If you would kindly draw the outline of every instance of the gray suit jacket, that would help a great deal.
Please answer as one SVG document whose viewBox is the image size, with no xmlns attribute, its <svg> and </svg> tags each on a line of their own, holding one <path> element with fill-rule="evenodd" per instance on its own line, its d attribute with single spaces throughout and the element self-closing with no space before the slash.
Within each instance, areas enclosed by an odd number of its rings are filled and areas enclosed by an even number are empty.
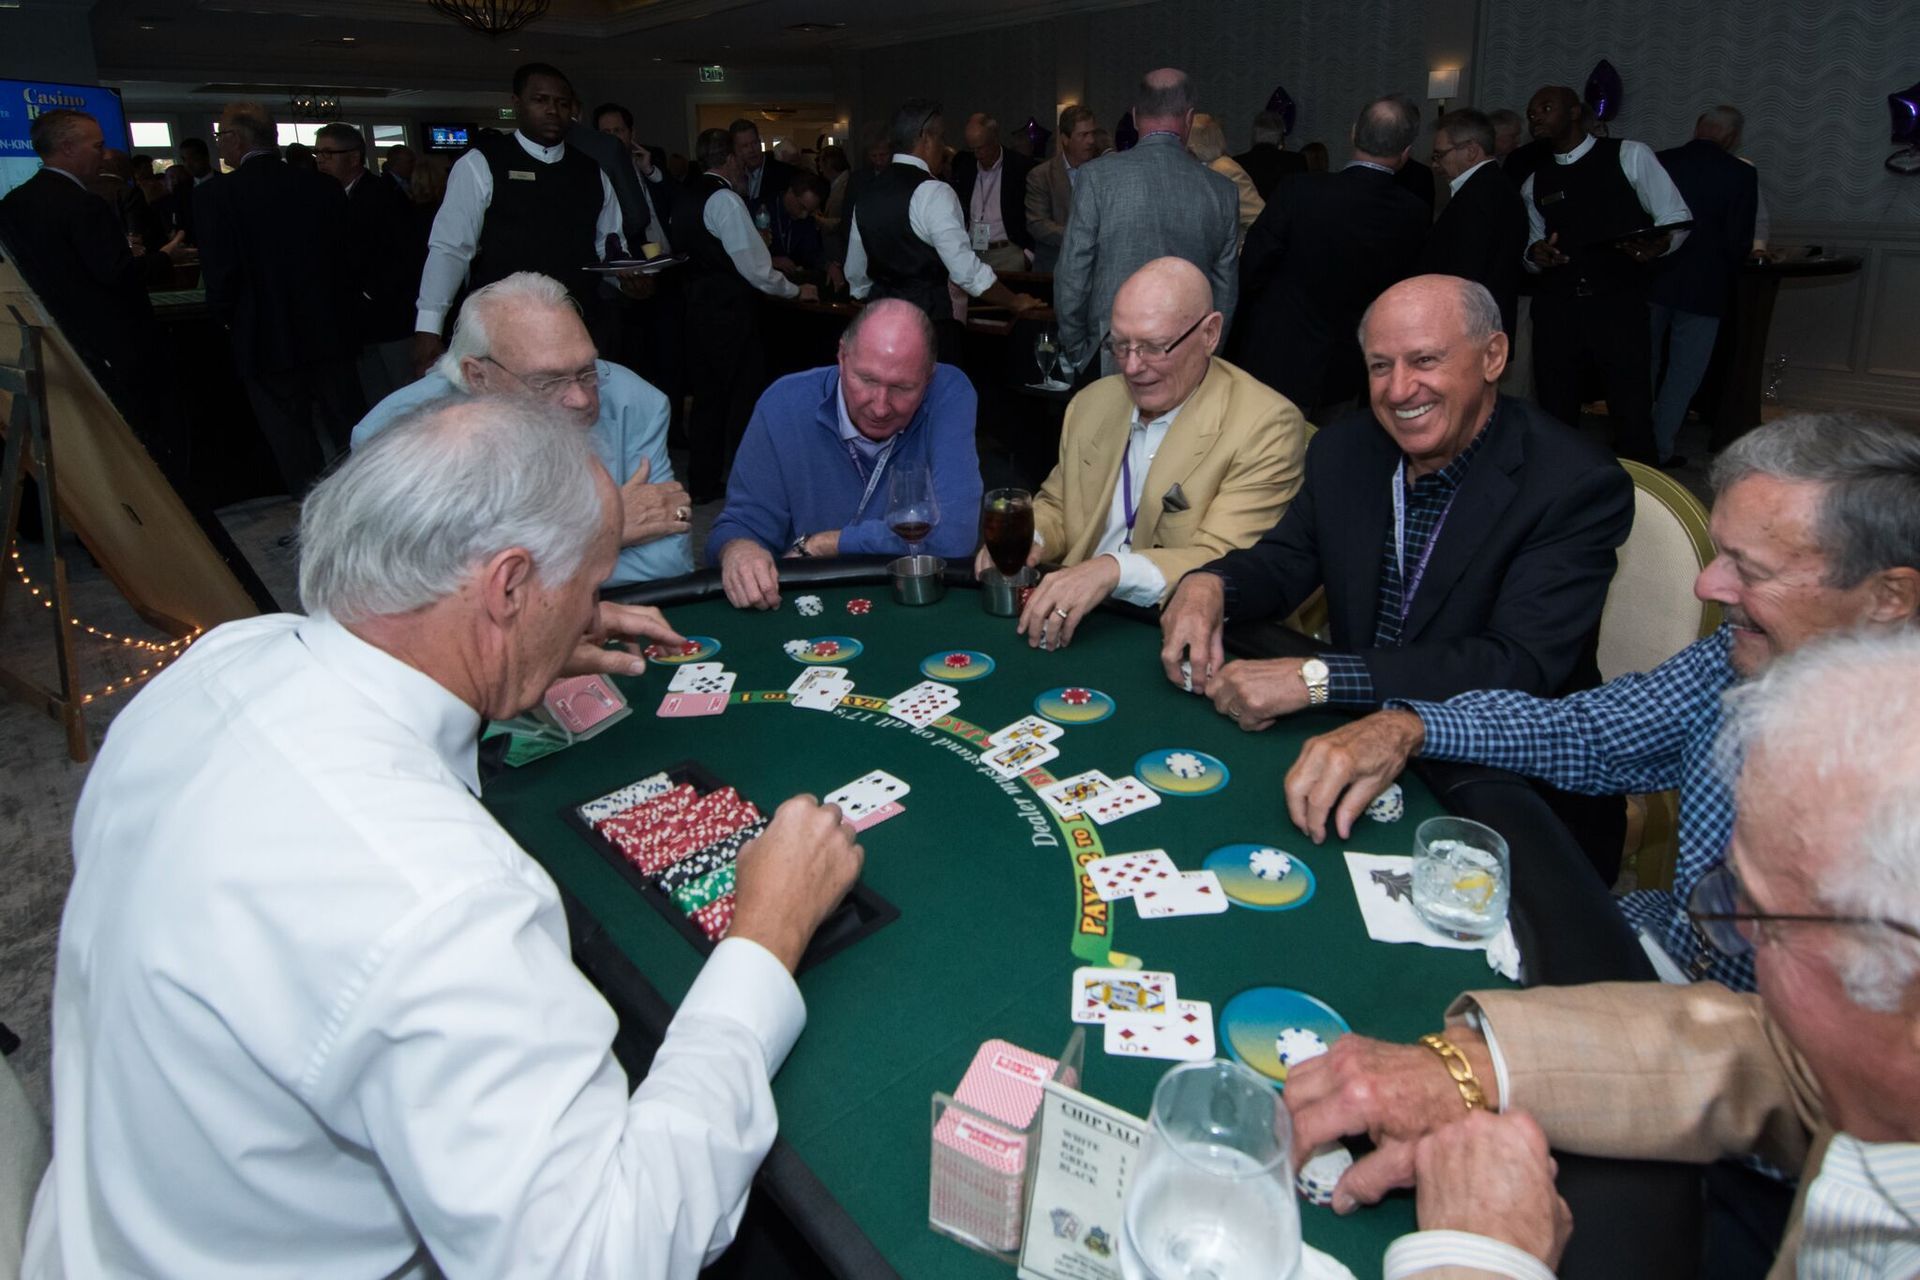
<svg viewBox="0 0 1920 1280">
<path fill-rule="evenodd" d="M 1071 204 L 1072 187 L 1066 171 L 1063 155 L 1057 152 L 1051 158 L 1030 170 L 1026 180 L 1025 203 L 1027 230 L 1034 242 L 1034 269 L 1039 272 L 1052 272 L 1056 266 Z"/>
<path fill-rule="evenodd" d="M 1196 160 L 1174 136 L 1153 134 L 1128 152 L 1108 154 L 1089 164 L 1076 183 L 1060 258 L 1055 270 L 1055 302 L 1061 346 L 1084 368 L 1108 327 L 1113 298 L 1124 281 L 1147 262 L 1166 256 L 1183 257 L 1201 269 L 1211 281 L 1214 305 L 1231 325 L 1237 291 L 1238 193 L 1232 181 Z"/>
</svg>

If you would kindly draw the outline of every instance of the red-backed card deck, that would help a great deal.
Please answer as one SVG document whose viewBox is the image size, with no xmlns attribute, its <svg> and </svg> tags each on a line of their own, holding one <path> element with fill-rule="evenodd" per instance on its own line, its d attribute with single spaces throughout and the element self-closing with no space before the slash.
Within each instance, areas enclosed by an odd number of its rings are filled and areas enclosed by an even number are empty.
<svg viewBox="0 0 1920 1280">
<path fill-rule="evenodd" d="M 710 693 L 680 692 L 669 692 L 661 702 L 656 712 L 657 716 L 665 718 L 678 718 L 708 716 L 721 714 L 725 711 L 731 695 L 723 692 Z"/>
<path fill-rule="evenodd" d="M 607 677 L 592 675 L 557 680 L 543 693 L 542 704 L 547 713 L 577 740 L 589 739 L 631 713 L 625 698 Z"/>
<path fill-rule="evenodd" d="M 1020 1237 L 1029 1142 L 1026 1131 L 1041 1104 L 1043 1087 L 1058 1065 L 1054 1060 L 1001 1040 L 992 1040 L 981 1045 L 953 1097 L 962 1105 L 946 1109 L 934 1125 L 929 1212 L 934 1220 L 959 1229 L 991 1248 L 1009 1250 L 1017 1246 Z"/>
</svg>

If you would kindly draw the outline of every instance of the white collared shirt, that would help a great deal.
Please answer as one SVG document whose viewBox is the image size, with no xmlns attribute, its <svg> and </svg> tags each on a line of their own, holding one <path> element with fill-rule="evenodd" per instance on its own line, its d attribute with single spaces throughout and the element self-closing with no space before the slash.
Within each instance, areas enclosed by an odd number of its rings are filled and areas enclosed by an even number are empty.
<svg viewBox="0 0 1920 1280">
<path fill-rule="evenodd" d="M 633 157 L 632 161 L 637 181 L 647 208 L 648 221 L 645 233 L 648 241 L 659 245 L 663 255 L 672 252 L 665 225 L 660 217 L 652 197 L 650 186 L 663 180 L 661 167 L 657 163 L 651 176 L 640 169 L 638 157 Z"/>
<path fill-rule="evenodd" d="M 1149 558 L 1130 550 L 1125 498 L 1130 496 L 1137 515 L 1142 503 L 1148 471 L 1184 403 L 1143 424 L 1138 406 L 1131 408 L 1127 454 L 1133 480 L 1131 495 L 1122 492 L 1127 478 L 1127 466 L 1118 473 L 1108 511 L 1106 527 L 1092 554 L 1112 556 L 1120 566 L 1120 581 L 1112 595 L 1131 603 L 1149 607 L 1157 603 L 1166 589 L 1165 575 Z"/>
<path fill-rule="evenodd" d="M 978 166 L 969 209 L 969 225 L 985 223 L 989 241 L 1007 240 L 1007 232 L 1001 212 L 1000 195 L 1006 167 L 1005 160 L 1006 152 L 1003 146 L 993 166 Z"/>
<path fill-rule="evenodd" d="M 914 189 L 909 206 L 909 225 L 914 235 L 936 250 L 949 274 L 951 281 L 976 298 L 992 287 L 998 276 L 973 251 L 956 191 L 945 182 L 927 180 Z M 865 299 L 872 287 L 856 209 L 851 220 L 845 272 L 853 298 Z M 908 153 L 894 153 L 892 163 L 910 165 L 931 173 L 925 162 Z"/>
<path fill-rule="evenodd" d="M 1633 140 L 1621 140 L 1619 155 L 1621 169 L 1655 227 L 1691 219 L 1691 213 L 1678 189 L 1651 149 L 1644 144 Z M 1521 193 L 1527 209 L 1530 230 L 1528 246 L 1546 238 L 1547 232 L 1544 218 L 1533 197 L 1535 178 L 1530 174 L 1522 185 Z M 1570 166 L 1591 152 L 1596 143 L 1596 136 L 1590 135 L 1566 154 L 1552 154 L 1553 163 Z M 1678 249 L 1690 233 L 1685 230 L 1672 232 L 1668 254 Z M 1525 269 L 1537 274 L 1541 269 L 1527 252 L 1524 258 Z"/>
<path fill-rule="evenodd" d="M 84 190 L 90 190 L 79 176 L 53 165 L 43 163 L 43 168 L 66 177 Z"/>
<path fill-rule="evenodd" d="M 416 332 L 442 333 L 448 309 L 466 278 L 467 269 L 478 247 L 480 234 L 492 193 L 492 172 L 486 157 L 476 148 L 461 156 L 450 169 L 444 198 L 434 220 L 417 303 Z M 594 239 L 596 261 L 603 258 L 607 236 L 613 235 L 626 251 L 621 210 L 609 179 L 601 171 L 602 205 L 597 218 Z M 565 142 L 544 148 L 516 130 L 512 138 L 529 157 L 542 164 L 555 165 L 567 154 Z"/>
<path fill-rule="evenodd" d="M 882 451 L 886 450 L 897 435 L 884 440 L 876 441 L 860 433 L 851 420 L 844 396 L 844 378 L 837 381 L 835 398 L 840 438 L 860 452 L 863 457 L 872 462 L 878 458 Z"/>
<path fill-rule="evenodd" d="M 726 190 L 717 191 L 705 204 L 702 219 L 705 229 L 719 239 L 739 274 L 758 291 L 779 298 L 797 298 L 800 288 L 773 267 L 770 253 L 757 228 L 743 198 L 729 186 Z"/>
<path fill-rule="evenodd" d="M 1493 159 L 1487 158 L 1473 165 L 1449 182 L 1450 195 L 1457 195 L 1462 186 L 1480 169 L 1489 164 L 1496 163 Z"/>
<path fill-rule="evenodd" d="M 435 681 L 326 618 L 277 614 L 227 624 L 208 633 L 119 713 L 88 779 L 74 820 L 74 879 L 62 922 L 53 1006 L 56 1152 L 33 1209 L 24 1276 L 360 1277 L 429 1274 L 428 1256 L 450 1275 L 690 1275 L 729 1241 L 777 1124 L 769 1083 L 804 1023 L 804 1006 L 783 965 L 752 941 L 722 941 L 685 997 L 648 1075 L 633 1096 L 610 1050 L 617 1019 L 572 961 L 556 886 L 477 801 L 476 711 Z"/>
<path fill-rule="evenodd" d="M 1865 1143 L 1843 1132 L 1834 1136 L 1806 1196 L 1797 1274 L 1805 1280 L 1866 1280 L 1870 1278 L 1920 1275 L 1920 1160 L 1920 1143 Z"/>
</svg>

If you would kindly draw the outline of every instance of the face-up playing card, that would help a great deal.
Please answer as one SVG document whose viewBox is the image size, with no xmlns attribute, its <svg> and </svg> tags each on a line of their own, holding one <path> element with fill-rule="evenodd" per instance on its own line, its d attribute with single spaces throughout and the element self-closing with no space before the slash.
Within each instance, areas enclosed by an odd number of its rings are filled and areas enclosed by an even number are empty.
<svg viewBox="0 0 1920 1280">
<path fill-rule="evenodd" d="M 667 718 L 678 718 L 717 715 L 723 713 L 728 705 L 729 695 L 725 693 L 679 693 L 669 692 L 656 710 L 656 716 Z"/>
<path fill-rule="evenodd" d="M 1134 896 L 1142 889 L 1176 884 L 1181 873 L 1164 849 L 1152 849 L 1138 852 L 1118 854 L 1094 860 L 1086 865 L 1085 870 L 1099 897 L 1108 902 Z"/>
<path fill-rule="evenodd" d="M 668 686 L 670 692 L 685 692 L 693 689 L 693 681 L 703 676 L 716 676 L 724 673 L 724 665 L 718 662 L 697 662 L 684 664 L 676 668 Z"/>
<path fill-rule="evenodd" d="M 1194 1061 L 1210 1060 L 1216 1053 L 1212 1006 L 1206 1001 L 1178 1000 L 1162 1013 L 1112 1013 L 1105 1023 L 1104 1046 L 1107 1053 L 1122 1056 Z"/>
<path fill-rule="evenodd" d="M 843 667 L 825 666 L 813 666 L 805 669 L 789 686 L 788 693 L 796 697 L 821 682 L 831 680 L 839 680 L 843 681 L 848 679 L 848 669 Z"/>
<path fill-rule="evenodd" d="M 918 728 L 923 728 L 960 705 L 959 695 L 946 683 L 929 679 L 897 694 L 888 701 L 888 714 Z"/>
<path fill-rule="evenodd" d="M 1051 744 L 1029 740 L 1009 743 L 991 748 L 981 755 L 982 762 L 1002 779 L 1016 777 L 1059 756 L 1060 750 Z"/>
<path fill-rule="evenodd" d="M 1114 781 L 1110 790 L 1084 806 L 1084 812 L 1097 823 L 1104 825 L 1126 816 L 1161 804 L 1161 796 L 1132 775 Z"/>
<path fill-rule="evenodd" d="M 736 673 L 724 671 L 697 674 L 679 686 L 677 691 L 700 694 L 730 694 L 737 677 Z"/>
<path fill-rule="evenodd" d="M 1164 1013 L 1176 998 L 1176 984 L 1172 972 L 1091 967 L 1081 967 L 1073 975 L 1071 998 L 1071 1015 L 1074 1022 L 1089 1024 L 1105 1023 L 1113 1013 Z"/>
<path fill-rule="evenodd" d="M 1099 770 L 1090 770 L 1055 783 L 1039 792 L 1042 799 L 1063 821 L 1079 817 L 1094 801 L 1110 793 L 1115 785 L 1112 779 Z"/>
<path fill-rule="evenodd" d="M 1199 914 L 1217 914 L 1227 911 L 1229 902 L 1215 872 L 1205 870 L 1181 873 L 1174 883 L 1141 889 L 1133 895 L 1141 919 L 1150 919 Z"/>
<path fill-rule="evenodd" d="M 1037 715 L 1029 715 L 1002 728 L 989 736 L 987 742 L 989 746 L 998 747 L 1021 742 L 1051 743 L 1064 735 L 1064 728 Z"/>
<path fill-rule="evenodd" d="M 856 823 L 885 804 L 903 799 L 911 791 L 907 783 L 883 770 L 875 770 L 825 796 L 825 803 L 837 805 L 848 820 Z"/>
<path fill-rule="evenodd" d="M 904 806 L 894 801 L 889 801 L 860 818 L 851 821 L 856 832 L 863 832 L 870 828 L 899 815 L 905 812 Z"/>
<path fill-rule="evenodd" d="M 817 711 L 829 712 L 839 705 L 842 699 L 853 690 L 853 682 L 845 679 L 833 680 L 829 679 L 817 682 L 791 699 L 791 706 Z"/>
</svg>

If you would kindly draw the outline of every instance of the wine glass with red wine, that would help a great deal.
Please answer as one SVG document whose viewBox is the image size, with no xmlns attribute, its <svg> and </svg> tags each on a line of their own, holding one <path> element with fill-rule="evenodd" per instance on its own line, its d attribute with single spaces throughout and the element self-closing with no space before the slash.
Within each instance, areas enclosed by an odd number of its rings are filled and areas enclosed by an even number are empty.
<svg viewBox="0 0 1920 1280">
<path fill-rule="evenodd" d="M 1000 488 L 987 491 L 983 497 L 981 526 L 984 542 L 995 568 L 1007 579 L 1014 579 L 1026 565 L 1033 541 L 1034 521 L 1031 491 L 1015 488 Z"/>
<path fill-rule="evenodd" d="M 920 546 L 938 523 L 939 513 L 930 471 L 924 461 L 898 464 L 891 469 L 889 481 L 889 505 L 887 519 L 890 529 L 908 544 L 908 555 L 918 555 Z"/>
</svg>

